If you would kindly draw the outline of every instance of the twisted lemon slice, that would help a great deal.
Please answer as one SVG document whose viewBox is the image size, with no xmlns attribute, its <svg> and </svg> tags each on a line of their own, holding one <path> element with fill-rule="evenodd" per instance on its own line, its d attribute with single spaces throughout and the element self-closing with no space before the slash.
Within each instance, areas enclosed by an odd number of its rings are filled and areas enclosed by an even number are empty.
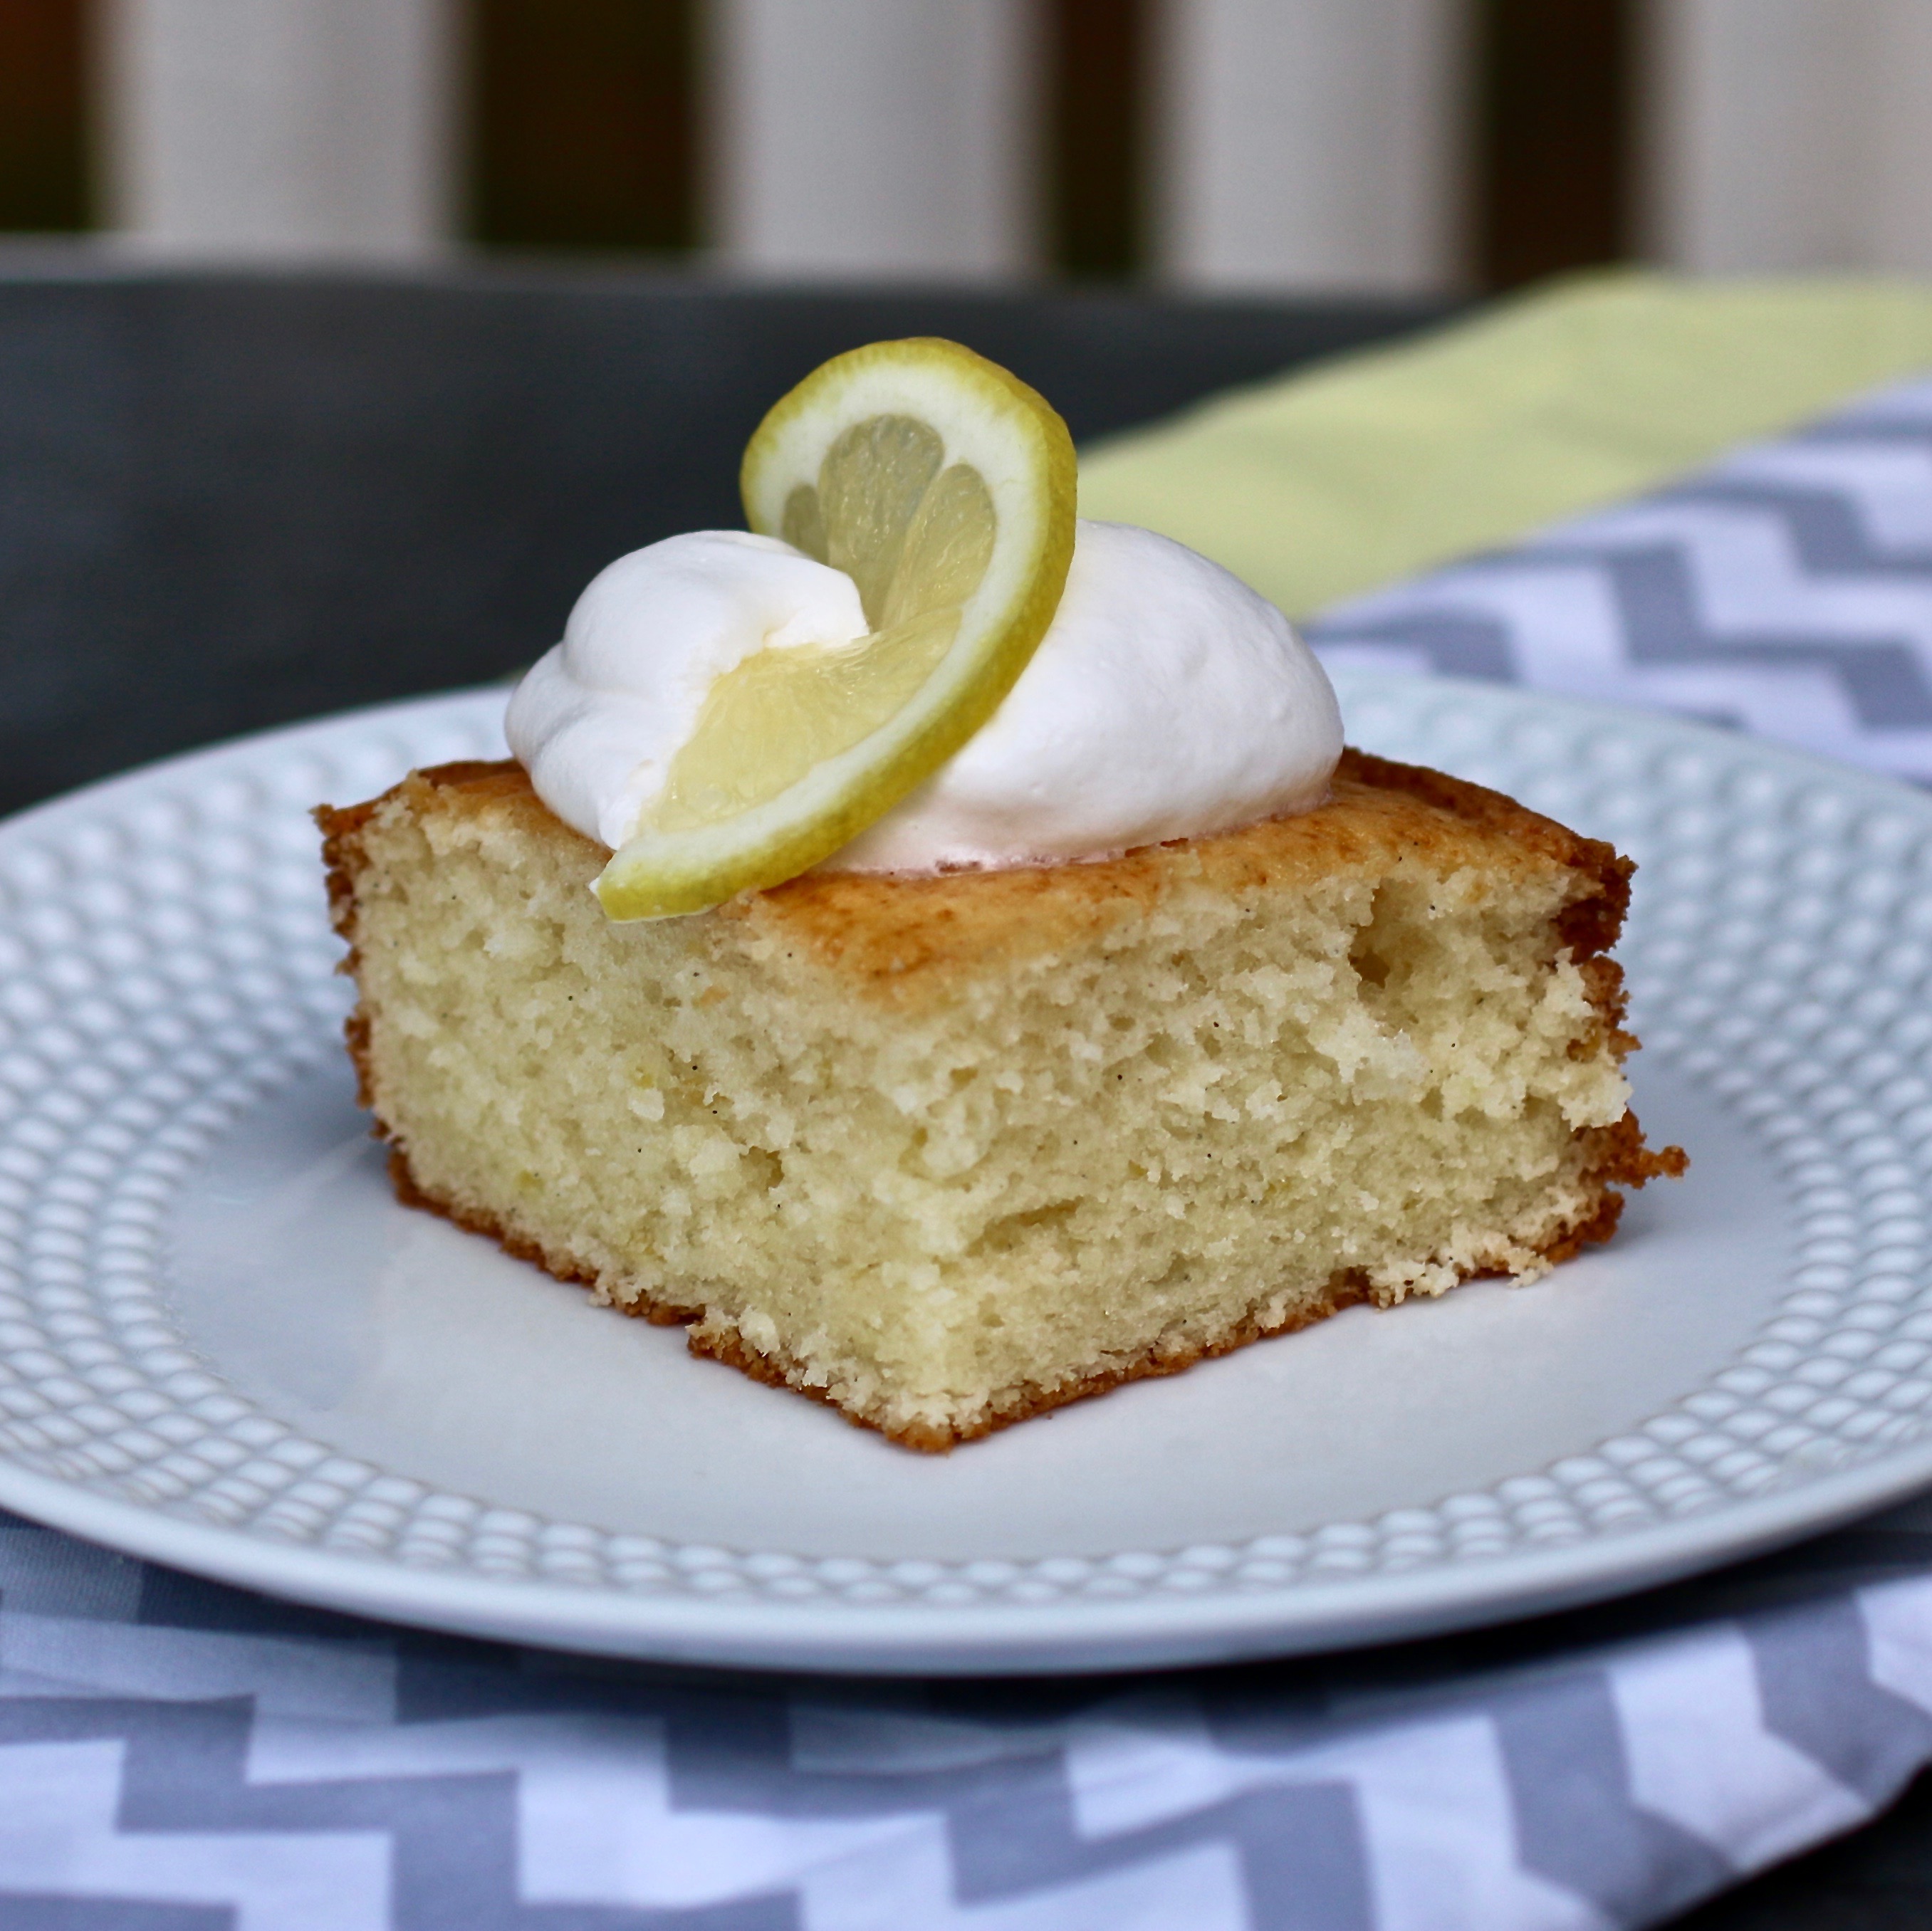
<svg viewBox="0 0 1932 1931">
<path fill-rule="evenodd" d="M 773 406 L 747 446 L 740 481 L 749 525 L 851 575 L 871 629 L 851 645 L 767 647 L 716 679 L 639 830 L 612 858 L 595 888 L 606 913 L 620 921 L 686 913 L 795 876 L 836 851 L 925 781 L 991 716 L 1024 667 L 1054 616 L 1072 555 L 1076 463 L 1066 424 L 1040 396 L 1003 369 L 956 343 L 916 338 L 872 344 L 827 361 Z"/>
</svg>

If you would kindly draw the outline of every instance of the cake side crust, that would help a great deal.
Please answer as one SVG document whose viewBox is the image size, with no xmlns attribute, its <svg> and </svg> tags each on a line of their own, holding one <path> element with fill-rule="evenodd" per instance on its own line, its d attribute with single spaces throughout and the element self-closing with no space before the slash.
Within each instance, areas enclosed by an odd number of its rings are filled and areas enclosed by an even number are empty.
<svg viewBox="0 0 1932 1931">
<path fill-rule="evenodd" d="M 689 1352 L 738 1370 L 766 1386 L 792 1390 L 834 1408 L 854 1426 L 872 1429 L 903 1447 L 935 1454 L 1141 1379 L 1169 1376 L 1258 1341 L 1302 1330 L 1352 1306 L 1375 1303 L 1367 1279 L 1359 1270 L 1343 1270 L 1316 1297 L 1270 1324 L 1252 1311 L 1216 1335 L 1198 1343 L 1148 1348 L 1132 1360 L 1048 1387 L 1031 1383 L 1001 1393 L 974 1421 L 950 1428 L 924 1421 L 902 1425 L 842 1404 L 811 1378 L 807 1366 L 753 1347 L 736 1327 L 705 1324 L 705 1311 L 639 1293 L 625 1300 L 610 1293 L 595 1270 L 516 1233 L 489 1213 L 440 1197 L 418 1183 L 404 1147 L 392 1145 L 388 1170 L 399 1201 L 492 1240 L 511 1257 L 536 1265 L 560 1282 L 589 1286 L 616 1310 L 657 1326 L 684 1326 Z M 1556 1229 L 1544 1242 L 1528 1243 L 1546 1265 L 1554 1266 L 1612 1237 L 1624 1205 L 1618 1186 L 1640 1189 L 1652 1178 L 1682 1177 L 1688 1164 L 1682 1148 L 1648 1149 L 1634 1113 L 1628 1113 L 1615 1126 L 1592 1130 L 1594 1159 L 1582 1178 L 1595 1192 L 1594 1210 L 1579 1224 Z M 1458 1267 L 1459 1280 L 1500 1276 L 1505 1270 L 1490 1267 Z M 380 1121 L 373 1133 L 386 1138 Z"/>
</svg>

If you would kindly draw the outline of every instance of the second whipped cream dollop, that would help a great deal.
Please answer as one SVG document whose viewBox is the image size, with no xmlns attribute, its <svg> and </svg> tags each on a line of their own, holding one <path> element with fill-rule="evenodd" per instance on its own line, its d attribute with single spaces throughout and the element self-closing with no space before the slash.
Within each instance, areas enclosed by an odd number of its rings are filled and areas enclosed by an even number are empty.
<svg viewBox="0 0 1932 1931">
<path fill-rule="evenodd" d="M 1082 520 L 1064 592 L 1047 636 L 994 717 L 927 783 L 826 862 L 822 869 L 909 872 L 1088 859 L 1310 809 L 1324 798 L 1343 742 L 1339 709 L 1324 672 L 1279 611 L 1232 574 L 1192 550 L 1145 529 Z M 765 646 L 849 642 L 865 623 L 850 579 L 773 539 L 718 531 L 673 538 L 618 560 L 595 579 L 572 613 L 563 640 L 532 669 L 512 698 L 506 732 L 539 795 L 566 823 L 614 849 L 631 836 L 717 675 Z"/>
<path fill-rule="evenodd" d="M 706 531 L 677 535 L 620 557 L 593 578 L 569 613 L 563 639 L 534 665 L 512 694 L 504 724 L 510 748 L 544 802 L 568 825 L 614 850 L 628 841 L 666 783 L 672 760 L 692 734 L 714 680 L 762 649 L 800 644 L 844 644 L 864 637 L 868 628 L 856 583 L 777 538 L 734 531 Z"/>
<path fill-rule="evenodd" d="M 1228 571 L 1183 545 L 1142 528 L 1082 520 L 1065 591 L 1046 637 L 993 718 L 928 782 L 827 862 L 826 868 L 903 871 L 1088 858 L 1306 810 L 1322 802 L 1343 742 L 1340 710 L 1324 671 L 1280 612 Z"/>
</svg>

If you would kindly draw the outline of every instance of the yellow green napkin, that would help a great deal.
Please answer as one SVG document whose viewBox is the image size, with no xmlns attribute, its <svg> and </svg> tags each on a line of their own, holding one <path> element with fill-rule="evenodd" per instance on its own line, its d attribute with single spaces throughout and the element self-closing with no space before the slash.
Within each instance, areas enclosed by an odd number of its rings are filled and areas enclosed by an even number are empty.
<svg viewBox="0 0 1932 1931">
<path fill-rule="evenodd" d="M 1697 283 L 1642 272 L 1614 272 L 1570 280 L 1499 304 L 1438 332 L 1221 396 L 1166 422 L 1107 440 L 1082 456 L 1081 513 L 1156 528 L 1220 561 L 1294 615 L 1458 555 L 1502 543 L 1549 520 L 1651 487 L 1740 441 L 1790 426 L 1885 380 L 1932 366 L 1932 286 L 1838 279 Z"/>
</svg>

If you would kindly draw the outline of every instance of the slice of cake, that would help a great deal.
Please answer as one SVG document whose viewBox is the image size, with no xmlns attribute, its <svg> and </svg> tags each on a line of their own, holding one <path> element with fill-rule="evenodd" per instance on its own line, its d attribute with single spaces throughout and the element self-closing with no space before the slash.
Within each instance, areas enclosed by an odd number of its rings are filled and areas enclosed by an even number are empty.
<svg viewBox="0 0 1932 1931">
<path fill-rule="evenodd" d="M 690 1324 L 692 1350 L 817 1397 L 910 1447 L 939 1450 L 1046 1409 L 1372 1301 L 1385 1306 L 1484 1273 L 1531 1277 L 1614 1228 L 1625 1186 L 1683 1168 L 1679 1151 L 1647 1152 L 1628 1102 L 1619 969 L 1605 956 L 1624 915 L 1631 866 L 1611 850 L 1472 784 L 1351 751 L 1317 809 L 1098 861 L 910 877 L 817 872 L 684 918 L 614 924 L 588 890 L 610 854 L 552 814 L 517 764 L 462 764 L 417 773 L 371 802 L 322 813 L 335 915 L 361 993 L 350 1042 L 404 1199 L 436 1209 L 629 1313 Z"/>
</svg>

